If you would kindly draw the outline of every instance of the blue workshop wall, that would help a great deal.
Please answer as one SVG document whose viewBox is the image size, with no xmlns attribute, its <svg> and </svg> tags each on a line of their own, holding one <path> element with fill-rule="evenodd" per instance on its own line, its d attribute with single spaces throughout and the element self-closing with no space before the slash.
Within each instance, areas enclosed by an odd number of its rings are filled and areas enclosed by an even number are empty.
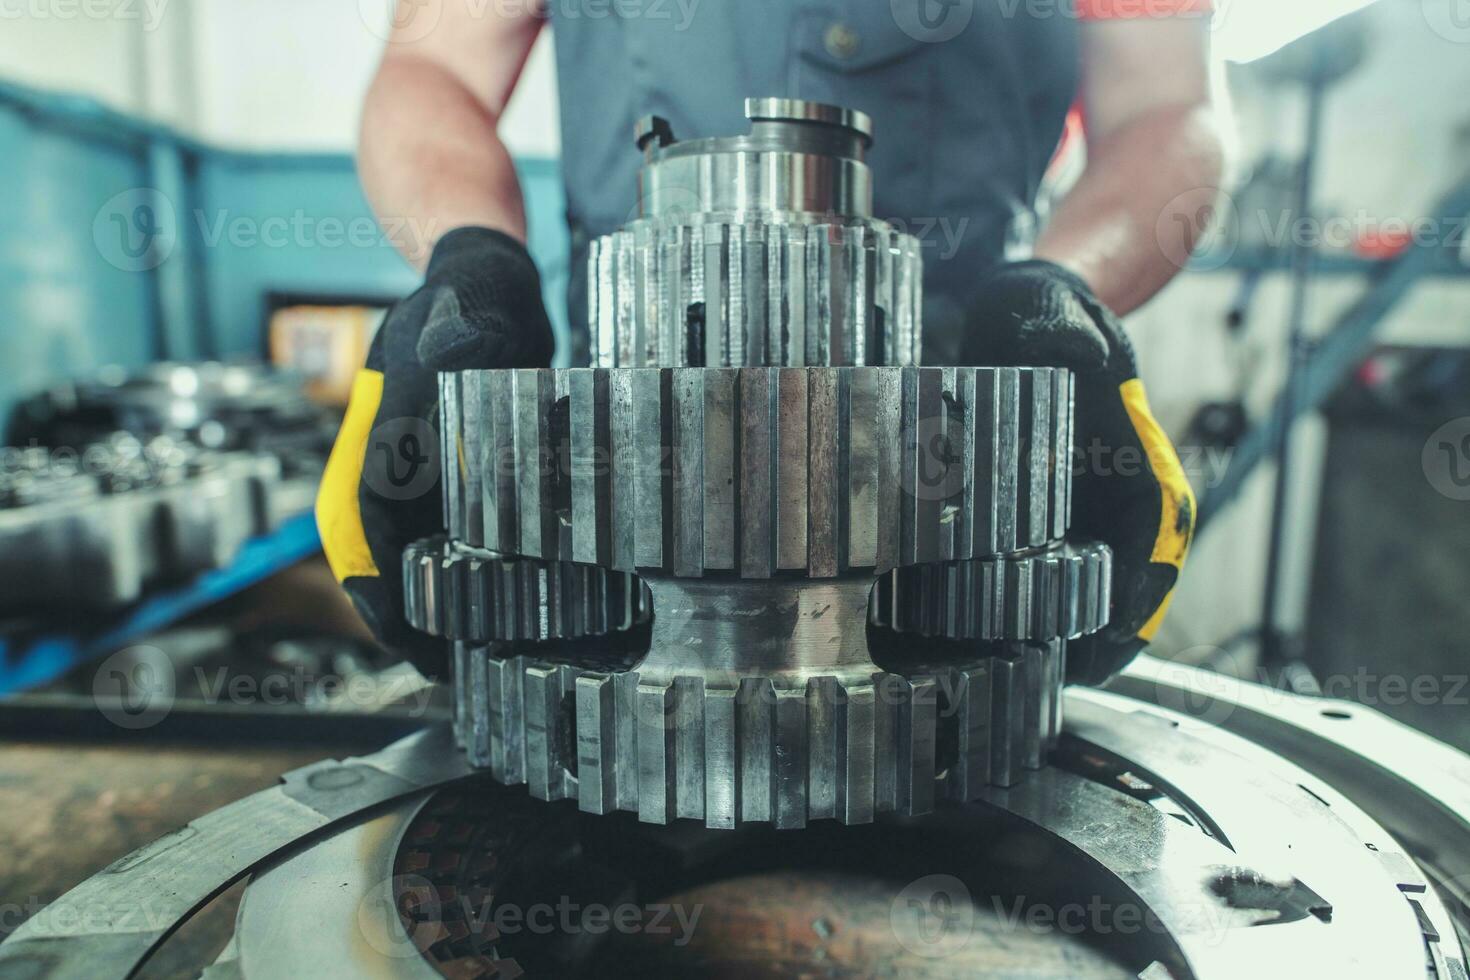
<svg viewBox="0 0 1470 980">
<path fill-rule="evenodd" d="M 267 298 L 270 293 L 395 298 L 415 288 L 416 277 L 373 223 L 349 156 L 235 152 L 217 149 L 86 100 L 0 82 L 0 170 L 7 190 L 0 198 L 0 418 L 16 400 L 50 383 L 115 363 L 131 366 L 162 358 L 260 356 Z M 567 243 L 559 169 L 552 161 L 520 161 L 532 242 L 559 341 L 564 340 Z M 401 234 L 423 233 L 404 224 Z"/>
<path fill-rule="evenodd" d="M 146 169 L 141 145 L 128 140 L 79 135 L 72 126 L 58 126 L 44 113 L 29 113 L 9 101 L 0 100 L 0 168 L 5 189 L 0 195 L 0 412 L 17 394 L 43 386 L 59 377 L 91 370 L 108 363 L 141 364 L 158 354 L 156 281 L 108 262 L 94 243 L 94 219 L 112 195 L 144 183 Z"/>
<path fill-rule="evenodd" d="M 351 159 L 345 156 L 217 153 L 202 156 L 197 177 L 198 206 L 190 218 L 190 235 L 199 243 L 212 332 L 220 356 L 259 354 L 268 294 L 356 294 L 393 298 L 414 289 L 418 278 L 393 247 L 397 241 L 412 241 L 432 230 L 407 220 L 377 225 L 360 190 Z M 548 305 L 559 330 L 564 330 L 567 237 L 559 171 L 553 162 L 532 160 L 518 163 L 527 203 L 531 245 L 542 270 Z"/>
</svg>

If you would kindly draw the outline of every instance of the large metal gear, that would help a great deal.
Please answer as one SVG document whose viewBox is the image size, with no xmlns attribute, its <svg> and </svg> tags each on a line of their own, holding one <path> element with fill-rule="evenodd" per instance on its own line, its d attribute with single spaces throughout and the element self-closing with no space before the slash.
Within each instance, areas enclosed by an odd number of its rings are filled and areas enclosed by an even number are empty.
<svg viewBox="0 0 1470 980">
<path fill-rule="evenodd" d="M 1038 769 L 1060 730 L 1060 692 L 1065 644 L 1021 646 L 954 666 L 914 666 L 901 675 L 884 672 L 871 663 L 755 677 L 750 671 L 720 671 L 654 654 L 627 669 L 568 664 L 461 643 L 454 645 L 458 736 L 471 762 L 507 785 L 524 783 L 538 800 L 576 799 L 584 812 L 634 811 L 647 823 L 688 817 L 722 829 L 753 821 L 793 829 L 824 817 L 865 824 L 881 813 L 920 814 L 932 811 L 937 798 L 964 802 L 989 786 L 1011 786 L 1026 769 Z"/>
<path fill-rule="evenodd" d="M 718 828 L 756 821 L 794 828 L 824 817 L 862 824 L 885 812 L 924 814 L 940 799 L 965 800 L 1041 766 L 1059 731 L 1066 642 L 1107 624 L 1111 555 L 1103 545 L 1064 546 L 1070 512 L 1073 375 L 1056 367 L 919 367 L 918 244 L 872 218 L 866 117 L 839 108 L 782 100 L 749 101 L 750 135 L 679 143 L 657 118 L 639 124 L 645 156 L 638 219 L 592 246 L 594 369 L 467 371 L 440 375 L 440 417 L 447 541 L 409 550 L 404 571 L 409 621 L 423 631 L 453 639 L 458 738 L 473 763 L 545 800 L 574 798 L 589 812 L 632 811 L 649 823 L 692 817 Z"/>
<path fill-rule="evenodd" d="M 449 535 L 503 553 L 689 576 L 730 570 L 750 579 L 795 571 L 815 577 L 1001 554 L 1044 545 L 1065 535 L 1069 509 L 1072 375 L 1054 368 L 669 368 L 488 371 L 444 374 L 441 383 Z"/>
</svg>

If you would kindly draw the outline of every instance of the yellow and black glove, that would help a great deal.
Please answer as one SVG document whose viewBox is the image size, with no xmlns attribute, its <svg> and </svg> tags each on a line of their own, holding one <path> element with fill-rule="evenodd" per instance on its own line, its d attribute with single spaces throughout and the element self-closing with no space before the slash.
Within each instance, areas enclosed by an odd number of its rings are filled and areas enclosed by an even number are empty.
<svg viewBox="0 0 1470 980">
<path fill-rule="evenodd" d="M 1098 686 L 1124 667 L 1153 640 L 1165 615 L 1193 535 L 1196 502 L 1173 445 L 1152 415 L 1129 340 L 1118 318 L 1100 302 L 1080 277 L 1053 263 L 1037 260 L 1001 266 L 986 277 L 973 310 L 965 363 L 1004 366 L 1054 366 L 1071 368 L 1076 374 L 1073 534 L 1107 543 L 1114 552 L 1111 624 L 1101 633 L 1069 643 L 1067 682 Z"/>
<path fill-rule="evenodd" d="M 355 381 L 347 412 L 324 474 L 315 510 L 325 553 L 332 570 L 381 644 L 409 659 L 427 677 L 441 676 L 446 668 L 445 644 L 409 629 L 404 619 L 401 558 L 405 545 L 443 530 L 442 493 L 439 484 L 438 371 L 549 366 L 554 344 L 535 264 L 522 244 L 506 234 L 483 228 L 460 228 L 442 237 L 431 256 L 423 286 L 389 312 L 370 348 L 367 363 Z"/>
</svg>

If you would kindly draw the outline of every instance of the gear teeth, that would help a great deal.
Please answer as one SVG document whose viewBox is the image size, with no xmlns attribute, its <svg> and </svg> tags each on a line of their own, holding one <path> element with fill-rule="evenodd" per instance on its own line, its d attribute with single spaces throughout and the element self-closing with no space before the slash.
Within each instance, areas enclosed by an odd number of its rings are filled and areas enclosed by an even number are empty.
<svg viewBox="0 0 1470 980">
<path fill-rule="evenodd" d="M 1068 544 L 1047 551 L 898 568 L 879 579 L 871 608 L 872 622 L 900 632 L 959 640 L 1046 642 L 1088 635 L 1104 628 L 1109 622 L 1112 552 L 1104 543 Z"/>
<path fill-rule="evenodd" d="M 616 748 L 616 696 L 614 681 L 605 675 L 585 674 L 576 678 L 575 689 L 577 748 L 577 784 L 579 805 L 582 810 L 605 815 L 617 807 L 616 778 L 617 767 Z"/>
<path fill-rule="evenodd" d="M 405 550 L 403 566 L 406 621 L 413 627 L 431 635 L 480 643 L 573 639 L 622 631 L 648 620 L 650 605 L 644 585 L 636 576 L 595 566 L 502 557 L 435 537 L 414 543 Z"/>
<path fill-rule="evenodd" d="M 450 524 L 499 553 L 693 578 L 715 571 L 762 579 L 787 571 L 828 579 L 845 573 L 965 560 L 1047 546 L 1066 525 L 1070 475 L 1052 455 L 1069 417 L 1071 375 L 1053 368 L 786 367 L 517 370 L 451 373 L 440 377 L 444 417 L 463 437 L 444 441 L 444 473 L 456 486 L 444 496 Z M 468 398 L 480 407 L 460 412 Z"/>
<path fill-rule="evenodd" d="M 589 315 L 597 367 L 662 367 L 674 363 L 698 367 L 917 364 L 919 360 L 922 259 L 918 240 L 874 219 L 852 218 L 837 224 L 759 224 L 712 221 L 688 224 L 640 218 L 618 232 L 592 240 L 589 250 Z M 691 325 L 688 312 L 692 306 L 704 310 L 703 320 Z M 807 295 L 822 296 L 826 302 L 806 304 Z"/>
<path fill-rule="evenodd" d="M 736 689 L 707 686 L 702 677 L 642 678 L 636 669 L 611 673 L 513 655 L 462 642 L 454 644 L 458 715 L 454 729 L 471 762 L 508 784 L 524 783 L 536 799 L 575 799 L 586 813 L 634 810 L 645 823 L 698 818 L 714 829 L 761 821 L 786 830 L 829 817 L 850 824 L 868 823 L 883 812 L 924 815 L 941 800 L 973 801 L 986 786 L 1012 786 L 1025 770 L 1039 768 L 1060 731 L 1064 642 L 1016 648 L 1010 655 L 907 677 L 883 672 L 866 679 L 817 676 L 796 687 L 770 677 L 744 678 Z"/>
</svg>

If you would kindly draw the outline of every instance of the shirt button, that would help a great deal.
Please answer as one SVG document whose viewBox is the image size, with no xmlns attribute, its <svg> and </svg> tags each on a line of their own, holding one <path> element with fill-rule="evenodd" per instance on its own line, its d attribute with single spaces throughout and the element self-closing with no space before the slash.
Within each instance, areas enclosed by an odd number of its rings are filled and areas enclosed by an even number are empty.
<svg viewBox="0 0 1470 980">
<path fill-rule="evenodd" d="M 841 22 L 834 22 L 827 29 L 824 36 L 824 45 L 829 54 L 838 59 L 847 59 L 855 55 L 860 46 L 861 40 L 859 35 L 850 27 L 846 24 Z"/>
</svg>

